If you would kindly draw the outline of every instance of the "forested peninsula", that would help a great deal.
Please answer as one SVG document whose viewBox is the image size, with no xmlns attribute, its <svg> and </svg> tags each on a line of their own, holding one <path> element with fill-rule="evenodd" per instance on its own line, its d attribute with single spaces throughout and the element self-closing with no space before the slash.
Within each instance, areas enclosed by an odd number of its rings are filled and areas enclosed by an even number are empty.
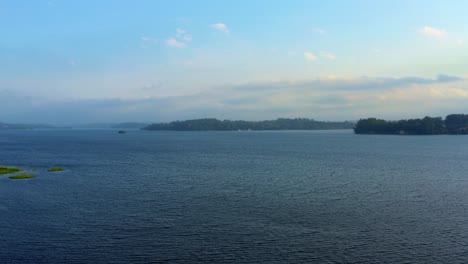
<svg viewBox="0 0 468 264">
<path fill-rule="evenodd" d="M 312 119 L 302 118 L 296 118 L 292 119 L 286 118 L 280 118 L 275 120 L 255 121 L 246 121 L 238 120 L 234 121 L 228 120 L 220 120 L 213 118 L 207 118 L 203 119 L 197 119 L 182 121 L 176 121 L 168 123 L 158 123 L 152 124 L 143 128 L 145 130 L 157 131 L 158 130 L 185 131 L 222 131 L 255 130 L 321 130 L 344 129 L 352 129 L 355 123 L 347 121 L 343 122 L 333 122 L 317 121 Z"/>
<path fill-rule="evenodd" d="M 468 115 L 462 114 L 450 114 L 444 119 L 441 117 L 429 117 L 427 116 L 421 119 L 413 119 L 393 121 L 389 121 L 373 118 L 362 119 L 357 122 L 354 128 L 354 132 L 357 134 L 384 134 L 407 135 L 428 135 L 451 134 L 468 134 Z"/>
</svg>

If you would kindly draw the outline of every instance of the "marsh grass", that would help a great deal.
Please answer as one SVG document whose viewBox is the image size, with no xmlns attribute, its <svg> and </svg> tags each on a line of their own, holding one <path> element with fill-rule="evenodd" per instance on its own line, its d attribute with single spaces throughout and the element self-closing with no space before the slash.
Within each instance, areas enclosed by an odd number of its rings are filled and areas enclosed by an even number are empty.
<svg viewBox="0 0 468 264">
<path fill-rule="evenodd" d="M 58 167 L 54 167 L 49 169 L 48 168 L 48 172 L 59 172 L 65 170 L 62 168 Z"/>
<path fill-rule="evenodd" d="M 16 168 L 14 168 L 4 167 L 0 167 L 0 175 L 5 174 L 9 174 L 19 172 L 23 170 Z"/>
<path fill-rule="evenodd" d="M 12 176 L 8 177 L 11 179 L 29 179 L 34 178 L 34 176 L 27 174 L 21 174 Z"/>
</svg>

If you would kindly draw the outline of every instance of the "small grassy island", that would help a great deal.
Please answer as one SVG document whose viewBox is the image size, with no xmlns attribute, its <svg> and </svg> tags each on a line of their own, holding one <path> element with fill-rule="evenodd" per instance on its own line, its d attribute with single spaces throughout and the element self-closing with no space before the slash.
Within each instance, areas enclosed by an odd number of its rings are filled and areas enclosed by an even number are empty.
<svg viewBox="0 0 468 264">
<path fill-rule="evenodd" d="M 445 120 L 440 117 L 429 117 L 427 116 L 421 119 L 413 119 L 394 121 L 389 121 L 373 118 L 362 119 L 357 122 L 354 128 L 354 132 L 357 134 L 382 134 L 405 135 L 430 135 L 453 134 L 468 134 L 468 115 L 462 114 L 450 114 L 445 119 Z"/>
<path fill-rule="evenodd" d="M 15 175 L 15 173 L 17 173 L 23 171 L 22 169 L 10 167 L 4 167 L 0 166 L 0 175 L 10 174 L 14 174 L 8 177 L 11 179 L 17 180 L 20 179 L 28 179 L 35 178 L 35 177 L 29 174 L 25 173 Z M 64 169 L 59 167 L 53 167 L 49 169 L 48 168 L 48 172 L 59 172 L 64 171 Z M 35 171 L 34 168 L 33 171 Z"/>
<path fill-rule="evenodd" d="M 22 179 L 30 179 L 35 177 L 29 174 L 20 174 L 18 175 L 11 176 L 8 178 L 17 180 Z"/>
<path fill-rule="evenodd" d="M 0 167 L 0 175 L 5 174 L 9 174 L 19 172 L 23 170 L 16 168 L 14 168 L 4 167 Z"/>
<path fill-rule="evenodd" d="M 49 169 L 48 168 L 48 172 L 57 172 L 64 171 L 64 169 L 59 167 L 54 167 Z"/>
</svg>

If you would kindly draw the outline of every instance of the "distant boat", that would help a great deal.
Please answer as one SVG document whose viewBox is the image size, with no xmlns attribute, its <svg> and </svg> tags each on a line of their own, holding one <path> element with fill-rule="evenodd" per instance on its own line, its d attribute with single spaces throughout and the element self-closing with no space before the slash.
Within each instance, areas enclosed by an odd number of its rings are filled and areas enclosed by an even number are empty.
<svg viewBox="0 0 468 264">
<path fill-rule="evenodd" d="M 123 130 L 119 130 L 118 133 L 121 134 L 125 134 L 127 132 Z"/>
</svg>

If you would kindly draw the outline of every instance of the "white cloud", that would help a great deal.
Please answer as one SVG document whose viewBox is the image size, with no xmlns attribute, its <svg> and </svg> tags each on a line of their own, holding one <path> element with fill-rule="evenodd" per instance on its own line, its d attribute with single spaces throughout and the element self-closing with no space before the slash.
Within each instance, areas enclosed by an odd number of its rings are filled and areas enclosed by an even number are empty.
<svg viewBox="0 0 468 264">
<path fill-rule="evenodd" d="M 457 43 L 458 46 L 463 46 L 464 43 L 462 39 L 458 39 L 456 43 Z"/>
<path fill-rule="evenodd" d="M 171 47 L 184 48 L 188 45 L 187 44 L 183 42 L 176 40 L 178 39 L 172 38 L 168 38 L 170 39 L 166 39 L 166 45 Z"/>
<path fill-rule="evenodd" d="M 211 27 L 217 30 L 227 34 L 230 32 L 226 24 L 222 23 L 214 23 L 216 24 L 212 24 Z"/>
<path fill-rule="evenodd" d="M 330 60 L 335 60 L 336 58 L 336 56 L 334 54 L 325 52 L 322 52 L 321 55 L 323 57 Z"/>
<path fill-rule="evenodd" d="M 180 37 L 186 34 L 186 31 L 183 29 L 177 28 L 176 31 L 177 37 Z"/>
<path fill-rule="evenodd" d="M 184 41 L 189 42 L 192 40 L 192 36 L 190 35 L 184 35 L 182 38 Z"/>
<path fill-rule="evenodd" d="M 188 43 L 192 41 L 192 36 L 188 34 L 186 30 L 178 28 L 177 27 L 175 37 L 170 38 L 166 39 L 166 45 L 172 47 L 183 48 L 187 47 Z"/>
<path fill-rule="evenodd" d="M 192 40 L 192 36 L 188 34 L 186 30 L 178 28 L 176 30 L 176 38 L 177 38 L 186 42 L 190 42 Z"/>
<path fill-rule="evenodd" d="M 305 59 L 309 61 L 313 61 L 317 59 L 317 58 L 313 53 L 309 52 L 304 52 L 304 55 Z"/>
<path fill-rule="evenodd" d="M 145 36 L 142 36 L 141 39 L 143 42 L 149 43 L 153 43 L 156 44 L 160 41 L 158 39 Z"/>
<path fill-rule="evenodd" d="M 446 37 L 448 33 L 447 31 L 443 29 L 439 29 L 427 26 L 425 26 L 420 30 L 420 34 L 434 38 L 439 39 Z"/>
</svg>

